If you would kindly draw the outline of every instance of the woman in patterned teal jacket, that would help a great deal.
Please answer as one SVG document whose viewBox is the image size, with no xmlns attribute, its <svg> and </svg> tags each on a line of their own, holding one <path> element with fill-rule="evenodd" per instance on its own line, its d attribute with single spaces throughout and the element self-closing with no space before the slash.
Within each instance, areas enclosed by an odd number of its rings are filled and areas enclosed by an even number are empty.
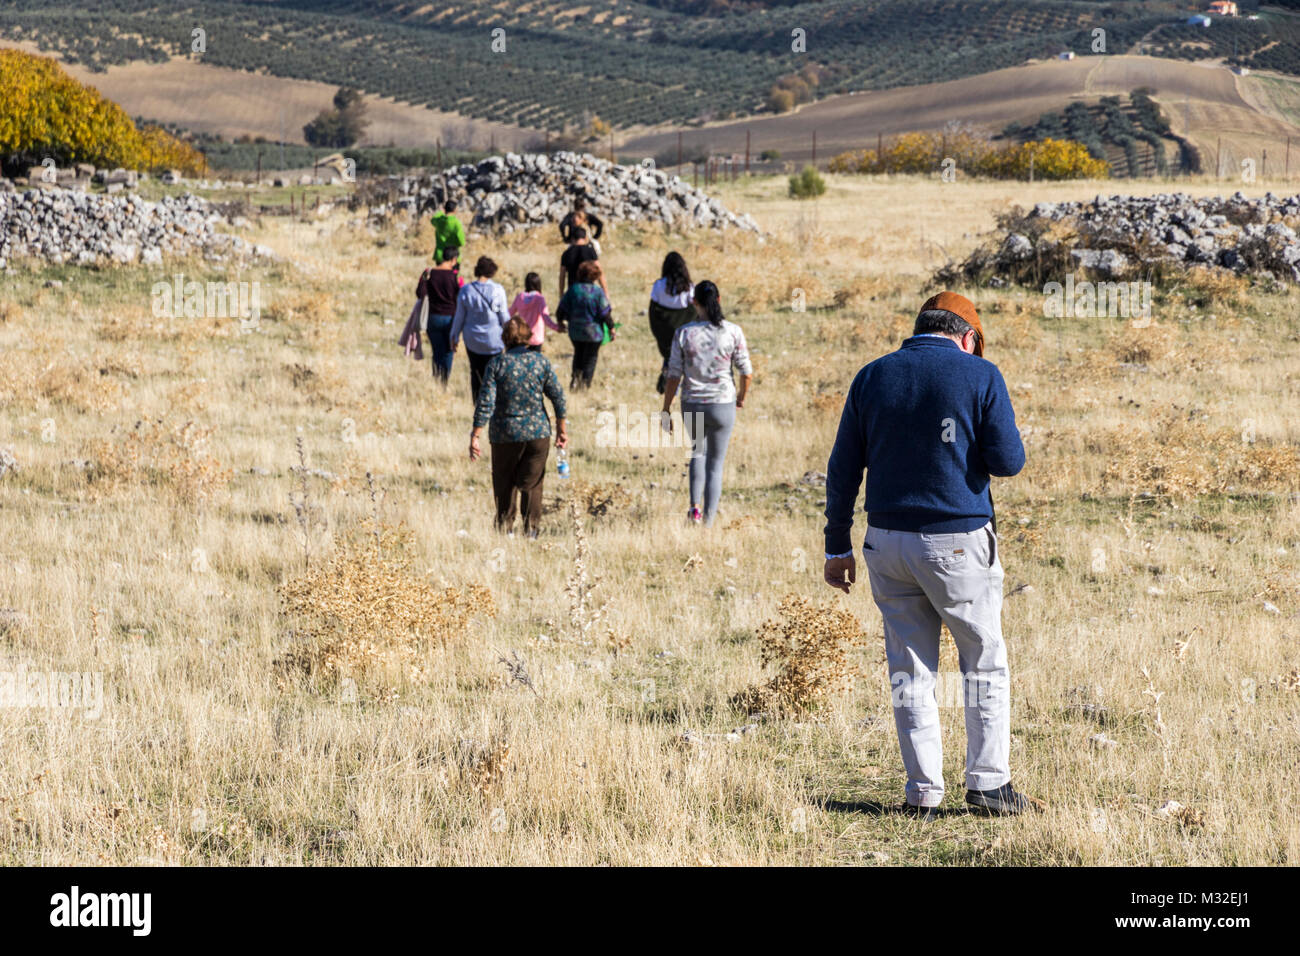
<svg viewBox="0 0 1300 956">
<path fill-rule="evenodd" d="M 556 447 L 561 449 L 567 446 L 566 399 L 550 362 L 541 353 L 528 350 L 532 330 L 522 317 L 514 317 L 501 330 L 505 349 L 487 363 L 475 412 L 469 452 L 472 461 L 481 457 L 480 436 L 486 424 L 491 451 L 497 530 L 511 533 L 516 516 L 516 491 L 523 514 L 524 530 L 531 537 L 536 537 L 542 509 L 543 484 L 552 433 L 544 402 L 549 397 L 556 416 Z"/>
<path fill-rule="evenodd" d="M 593 378 L 600 347 L 608 330 L 610 342 L 616 337 L 610 304 L 598 282 L 601 277 L 599 262 L 589 261 L 579 265 L 576 276 L 577 281 L 564 293 L 555 313 L 562 330 L 567 331 L 574 348 L 570 388 L 576 389 L 589 387 Z"/>
</svg>

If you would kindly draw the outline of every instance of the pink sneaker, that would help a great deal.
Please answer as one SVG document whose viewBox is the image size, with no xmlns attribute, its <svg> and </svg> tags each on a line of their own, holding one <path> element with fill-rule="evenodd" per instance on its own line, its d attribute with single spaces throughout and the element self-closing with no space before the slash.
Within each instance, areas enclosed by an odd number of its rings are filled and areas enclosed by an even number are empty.
<svg viewBox="0 0 1300 956">
<path fill-rule="evenodd" d="M 688 521 L 694 524 L 702 523 L 702 511 L 697 507 L 692 507 L 688 512 Z"/>
</svg>

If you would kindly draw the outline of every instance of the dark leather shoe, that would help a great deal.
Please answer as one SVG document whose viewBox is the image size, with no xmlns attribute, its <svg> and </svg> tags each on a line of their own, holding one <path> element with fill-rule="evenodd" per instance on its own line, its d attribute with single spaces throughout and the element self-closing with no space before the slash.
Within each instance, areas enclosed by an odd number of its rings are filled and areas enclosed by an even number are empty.
<svg viewBox="0 0 1300 956">
<path fill-rule="evenodd" d="M 973 812 L 989 815 L 1017 815 L 1028 810 L 1036 808 L 1032 799 L 1015 790 L 1010 781 L 999 789 L 981 791 L 975 790 L 967 790 L 965 800 Z"/>
<path fill-rule="evenodd" d="M 911 805 L 905 803 L 898 811 L 904 815 L 926 823 L 933 822 L 938 819 L 939 814 L 937 807 L 928 807 Z"/>
</svg>

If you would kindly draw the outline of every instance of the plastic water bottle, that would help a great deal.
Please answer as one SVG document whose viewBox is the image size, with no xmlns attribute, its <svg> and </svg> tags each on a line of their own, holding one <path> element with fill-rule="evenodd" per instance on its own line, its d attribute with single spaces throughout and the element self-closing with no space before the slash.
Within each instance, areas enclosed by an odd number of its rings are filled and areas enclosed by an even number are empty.
<svg viewBox="0 0 1300 956">
<path fill-rule="evenodd" d="M 567 449 L 557 449 L 557 473 L 560 479 L 568 479 L 570 472 L 570 468 L 567 456 Z"/>
</svg>

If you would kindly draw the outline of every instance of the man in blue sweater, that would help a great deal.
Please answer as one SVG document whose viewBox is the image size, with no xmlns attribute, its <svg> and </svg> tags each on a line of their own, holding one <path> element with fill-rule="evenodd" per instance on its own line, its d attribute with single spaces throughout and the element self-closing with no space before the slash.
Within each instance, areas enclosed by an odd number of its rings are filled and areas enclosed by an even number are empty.
<svg viewBox="0 0 1300 956">
<path fill-rule="evenodd" d="M 1009 766 L 1009 672 L 1001 630 L 1002 576 L 989 476 L 1009 477 L 1019 473 L 1026 459 L 1006 385 L 998 369 L 983 357 L 983 330 L 973 303 L 961 295 L 944 291 L 924 303 L 912 335 L 897 350 L 861 368 L 850 388 L 827 470 L 826 583 L 847 593 L 857 578 L 850 531 L 865 469 L 867 525 L 863 550 L 873 597 L 882 614 L 897 730 L 907 776 L 906 811 L 930 821 L 944 796 L 941 735 L 935 690 L 942 624 L 947 624 L 959 651 L 967 737 L 966 802 L 979 813 L 1016 814 L 1034 804 L 1012 787 Z"/>
</svg>

